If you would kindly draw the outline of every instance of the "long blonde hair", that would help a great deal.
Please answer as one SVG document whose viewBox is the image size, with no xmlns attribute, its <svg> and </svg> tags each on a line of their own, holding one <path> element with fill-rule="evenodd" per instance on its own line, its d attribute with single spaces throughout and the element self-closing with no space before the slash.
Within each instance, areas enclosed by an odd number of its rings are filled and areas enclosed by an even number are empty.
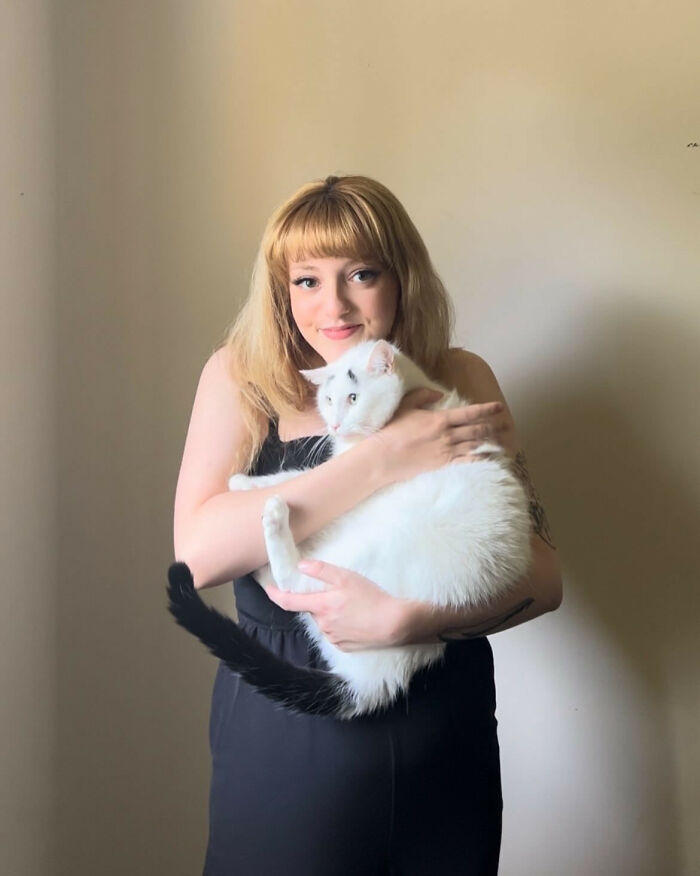
<svg viewBox="0 0 700 876">
<path fill-rule="evenodd" d="M 396 316 L 388 338 L 434 378 L 438 376 L 454 327 L 454 307 L 430 260 L 425 244 L 400 202 L 384 185 L 364 176 L 350 175 L 311 182 L 301 187 L 273 213 L 266 226 L 255 261 L 249 294 L 221 344 L 227 350 L 229 371 L 240 393 L 241 414 L 251 439 L 239 448 L 230 473 L 250 470 L 267 433 L 269 418 L 302 410 L 315 391 L 299 373 L 299 369 L 326 364 L 301 335 L 291 314 L 288 263 L 309 258 L 338 257 L 373 258 L 396 276 L 400 290 Z"/>
</svg>

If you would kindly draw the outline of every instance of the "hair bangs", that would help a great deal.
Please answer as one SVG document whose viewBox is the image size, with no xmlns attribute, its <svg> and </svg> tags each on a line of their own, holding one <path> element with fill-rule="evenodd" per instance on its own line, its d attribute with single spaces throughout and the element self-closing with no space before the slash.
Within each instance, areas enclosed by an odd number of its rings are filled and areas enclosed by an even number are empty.
<svg viewBox="0 0 700 876">
<path fill-rule="evenodd" d="M 327 195 L 307 200 L 288 216 L 282 225 L 271 256 L 273 270 L 286 273 L 291 262 L 301 261 L 305 258 L 350 257 L 360 260 L 377 259 L 387 268 L 393 267 L 386 239 L 370 215 L 348 200 Z"/>
</svg>

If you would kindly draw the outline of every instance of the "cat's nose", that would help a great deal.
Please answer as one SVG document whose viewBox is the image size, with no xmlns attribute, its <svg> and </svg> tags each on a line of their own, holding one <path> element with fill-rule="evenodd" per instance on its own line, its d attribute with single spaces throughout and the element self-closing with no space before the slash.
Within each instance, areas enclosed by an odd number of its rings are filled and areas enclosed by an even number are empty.
<svg viewBox="0 0 700 876">
<path fill-rule="evenodd" d="M 330 428 L 334 431 L 336 431 L 340 428 L 340 424 L 332 424 Z"/>
</svg>

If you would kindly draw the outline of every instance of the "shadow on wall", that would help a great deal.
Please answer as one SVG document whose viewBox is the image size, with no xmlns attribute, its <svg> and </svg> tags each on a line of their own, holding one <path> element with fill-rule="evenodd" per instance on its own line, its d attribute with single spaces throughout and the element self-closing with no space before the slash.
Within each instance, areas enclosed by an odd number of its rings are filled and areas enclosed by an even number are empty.
<svg viewBox="0 0 700 876">
<path fill-rule="evenodd" d="M 698 666 L 697 631 L 700 627 L 697 536 L 700 498 L 700 459 L 694 382 L 700 373 L 700 338 L 692 323 L 675 322 L 663 313 L 640 309 L 638 301 L 623 309 L 626 296 L 616 290 L 613 300 L 582 316 L 572 347 L 576 357 L 563 368 L 566 378 L 548 398 L 534 398 L 521 428 L 524 443 L 546 462 L 536 480 L 548 506 L 555 510 L 554 538 L 574 584 L 576 602 L 585 607 L 646 690 L 651 704 L 649 713 L 640 714 L 639 736 L 646 734 L 664 751 L 654 751 L 656 778 L 648 780 L 659 796 L 647 803 L 654 815 L 650 842 L 657 860 L 667 865 L 688 855 L 688 842 L 696 842 L 688 819 L 693 802 L 692 771 L 697 758 L 695 689 Z M 629 678 L 618 664 L 611 666 L 610 691 Z M 635 720 L 628 715 L 620 715 L 622 723 Z"/>
<path fill-rule="evenodd" d="M 536 436 L 537 451 L 551 459 L 550 481 L 542 486 L 557 508 L 562 552 L 575 575 L 581 597 L 611 630 L 633 663 L 655 688 L 664 688 L 669 652 L 677 640 L 698 629 L 700 618 L 700 590 L 697 585 L 697 525 L 700 500 L 696 422 L 691 422 L 696 388 L 691 383 L 700 372 L 700 338 L 683 326 L 652 313 L 599 313 L 582 331 L 597 338 L 597 347 L 589 354 L 590 370 L 578 372 L 576 383 L 567 385 L 562 398 L 551 397 L 536 418 L 542 432 Z"/>
</svg>

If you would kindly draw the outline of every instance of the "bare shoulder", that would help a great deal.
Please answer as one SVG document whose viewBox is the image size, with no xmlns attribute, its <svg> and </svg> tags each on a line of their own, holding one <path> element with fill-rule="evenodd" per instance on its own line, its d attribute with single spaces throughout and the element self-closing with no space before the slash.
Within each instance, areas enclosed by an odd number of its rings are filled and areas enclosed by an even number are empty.
<svg viewBox="0 0 700 876">
<path fill-rule="evenodd" d="M 445 371 L 444 376 L 462 396 L 474 403 L 479 403 L 497 400 L 506 402 L 495 375 L 489 364 L 482 357 L 475 353 L 458 347 L 448 349 L 445 359 Z"/>
<path fill-rule="evenodd" d="M 460 348 L 451 348 L 446 357 L 446 372 L 445 377 L 463 398 L 467 399 L 472 403 L 481 403 L 498 400 L 504 404 L 504 416 L 509 427 L 505 433 L 502 442 L 513 461 L 513 470 L 525 488 L 528 499 L 530 515 L 534 531 L 551 550 L 555 550 L 546 513 L 532 481 L 526 458 L 518 437 L 511 412 L 493 371 L 487 362 L 477 354 Z"/>
<path fill-rule="evenodd" d="M 193 414 L 203 410 L 211 416 L 218 415 L 231 424 L 237 419 L 239 408 L 239 390 L 231 375 L 228 364 L 228 350 L 224 347 L 216 350 L 208 359 L 203 366 L 198 383 L 193 408 Z"/>
<path fill-rule="evenodd" d="M 221 348 L 212 354 L 203 366 L 194 399 L 177 483 L 175 499 L 175 536 L 176 550 L 190 528 L 190 522 L 196 510 L 211 497 L 227 491 L 229 473 L 238 448 L 249 438 L 240 409 L 239 391 L 229 372 L 227 349 Z"/>
<path fill-rule="evenodd" d="M 490 365 L 476 353 L 456 347 L 448 350 L 444 360 L 445 364 L 442 376 L 444 383 L 455 390 L 472 404 L 480 404 L 499 400 L 504 406 L 504 416 L 509 422 L 510 427 L 507 434 L 507 449 L 514 457 L 520 449 L 511 412 L 497 379 Z"/>
</svg>

